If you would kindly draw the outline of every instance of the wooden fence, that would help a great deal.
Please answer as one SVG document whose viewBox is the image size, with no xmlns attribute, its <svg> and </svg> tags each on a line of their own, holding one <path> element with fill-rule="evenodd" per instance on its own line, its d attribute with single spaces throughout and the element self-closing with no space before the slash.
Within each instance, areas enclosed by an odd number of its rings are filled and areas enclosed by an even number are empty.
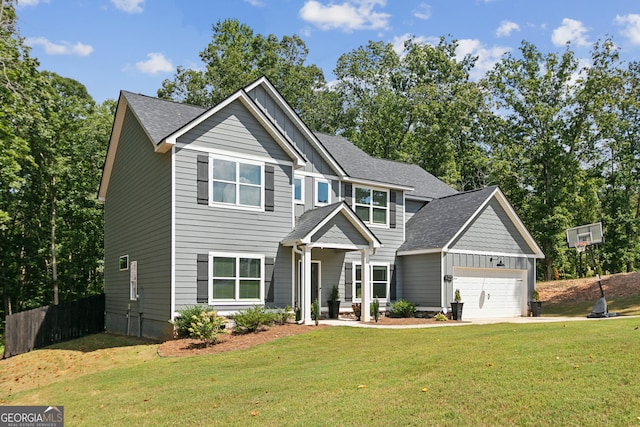
<svg viewBox="0 0 640 427">
<path fill-rule="evenodd" d="M 5 358 L 28 352 L 34 349 L 45 347 L 56 343 L 104 331 L 104 319 L 105 303 L 104 294 L 88 297 L 72 302 L 42 307 L 6 316 L 5 331 L 5 347 L 4 354 Z"/>
</svg>

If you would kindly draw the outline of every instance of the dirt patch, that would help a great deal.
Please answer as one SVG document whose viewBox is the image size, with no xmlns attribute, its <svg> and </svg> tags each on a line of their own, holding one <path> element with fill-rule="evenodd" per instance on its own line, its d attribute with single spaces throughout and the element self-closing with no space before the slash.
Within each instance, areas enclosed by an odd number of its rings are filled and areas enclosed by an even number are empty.
<svg viewBox="0 0 640 427">
<path fill-rule="evenodd" d="M 569 301 L 575 302 L 584 301 L 594 301 L 600 298 L 600 290 L 596 278 L 584 278 L 586 279 L 564 280 L 537 283 L 537 287 L 542 301 L 553 303 Z M 640 294 L 640 272 L 627 273 L 603 276 L 601 280 L 603 290 L 607 298 L 636 296 Z"/>
</svg>

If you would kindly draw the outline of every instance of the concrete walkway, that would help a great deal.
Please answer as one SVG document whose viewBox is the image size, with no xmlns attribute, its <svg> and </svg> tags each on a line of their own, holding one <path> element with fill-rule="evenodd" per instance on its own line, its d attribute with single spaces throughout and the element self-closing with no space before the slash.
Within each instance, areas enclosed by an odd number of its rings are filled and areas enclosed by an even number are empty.
<svg viewBox="0 0 640 427">
<path fill-rule="evenodd" d="M 587 321 L 608 321 L 606 320 L 637 318 L 640 316 L 622 316 L 606 318 L 569 317 L 546 317 L 523 317 L 501 318 L 489 318 L 464 320 L 460 322 L 454 321 L 446 321 L 421 324 L 399 325 L 388 325 L 376 324 L 373 320 L 369 323 L 365 323 L 351 319 L 330 319 L 320 320 L 320 324 L 335 326 L 344 326 L 365 328 L 396 329 L 430 328 L 435 327 L 447 327 L 503 323 L 526 324 L 558 322 Z"/>
</svg>

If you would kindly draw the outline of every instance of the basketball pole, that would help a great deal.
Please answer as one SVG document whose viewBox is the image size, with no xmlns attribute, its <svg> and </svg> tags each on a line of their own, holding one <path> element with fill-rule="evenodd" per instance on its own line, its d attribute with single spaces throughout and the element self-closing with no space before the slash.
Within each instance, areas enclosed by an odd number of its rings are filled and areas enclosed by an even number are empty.
<svg viewBox="0 0 640 427">
<path fill-rule="evenodd" d="M 593 265 L 596 273 L 596 276 L 600 291 L 601 295 L 601 299 L 605 297 L 603 289 L 601 282 L 600 272 L 600 268 L 599 264 L 596 263 L 594 254 L 593 249 L 591 245 L 589 245 L 589 250 L 592 262 Z"/>
</svg>

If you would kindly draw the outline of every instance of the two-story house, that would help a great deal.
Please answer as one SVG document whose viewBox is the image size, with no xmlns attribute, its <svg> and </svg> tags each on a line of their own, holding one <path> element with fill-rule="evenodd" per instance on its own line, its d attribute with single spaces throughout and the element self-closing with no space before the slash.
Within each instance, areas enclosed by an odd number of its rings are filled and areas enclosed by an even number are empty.
<svg viewBox="0 0 640 427">
<path fill-rule="evenodd" d="M 341 310 L 350 312 L 352 302 L 362 302 L 363 320 L 369 320 L 369 302 L 377 297 L 383 306 L 403 297 L 427 311 L 439 311 L 449 306 L 455 289 L 460 289 L 465 303 L 465 318 L 527 315 L 527 297 L 535 285 L 535 259 L 544 255 L 498 187 L 460 193 L 416 166 L 371 157 L 343 138 L 311 132 L 267 79 L 263 77 L 212 108 L 206 109 L 126 92 L 120 94 L 99 192 L 105 211 L 105 266 L 106 328 L 112 332 L 160 338 L 172 336 L 171 321 L 182 307 L 205 303 L 226 314 L 255 305 L 270 307 L 299 306 L 303 322 L 311 322 L 310 303 L 317 297 L 324 307 L 334 284 L 338 286 L 342 302 Z"/>
</svg>

